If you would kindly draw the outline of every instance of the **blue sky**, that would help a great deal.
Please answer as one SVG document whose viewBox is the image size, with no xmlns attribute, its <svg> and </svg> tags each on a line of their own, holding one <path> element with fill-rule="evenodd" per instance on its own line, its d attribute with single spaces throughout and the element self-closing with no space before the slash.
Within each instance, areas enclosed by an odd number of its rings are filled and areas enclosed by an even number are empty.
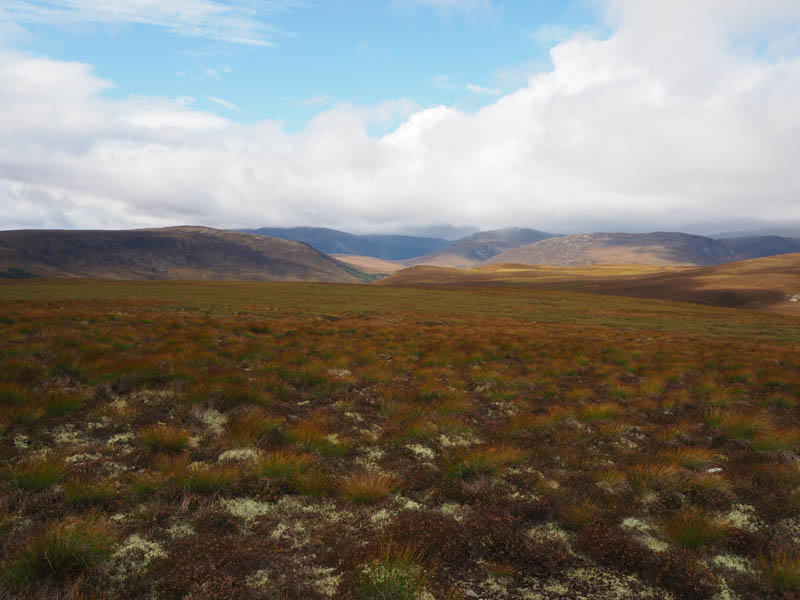
<svg viewBox="0 0 800 600">
<path fill-rule="evenodd" d="M 360 233 L 427 231 L 521 226 L 556 232 L 678 230 L 705 233 L 800 223 L 800 1 L 791 0 L 169 0 L 0 0 L 0 228 L 118 228 L 191 224 L 222 227 L 325 226 Z"/>
<path fill-rule="evenodd" d="M 301 127 L 308 118 L 339 101 L 369 106 L 389 99 L 406 98 L 422 106 L 445 104 L 472 111 L 525 84 L 529 75 L 550 67 L 548 51 L 567 32 L 600 27 L 596 7 L 582 1 L 546 0 L 520 0 L 491 5 L 480 2 L 432 2 L 364 0 L 312 0 L 276 6 L 272 3 L 253 3 L 254 13 L 246 17 L 256 30 L 249 43 L 219 39 L 220 31 L 187 32 L 174 18 L 167 24 L 142 24 L 125 21 L 111 1 L 101 16 L 81 4 L 61 18 L 33 16 L 49 3 L 25 2 L 29 6 L 20 47 L 61 60 L 92 64 L 96 75 L 115 84 L 106 94 L 119 99 L 138 95 L 178 99 L 238 122 L 278 119 L 290 129 Z"/>
</svg>

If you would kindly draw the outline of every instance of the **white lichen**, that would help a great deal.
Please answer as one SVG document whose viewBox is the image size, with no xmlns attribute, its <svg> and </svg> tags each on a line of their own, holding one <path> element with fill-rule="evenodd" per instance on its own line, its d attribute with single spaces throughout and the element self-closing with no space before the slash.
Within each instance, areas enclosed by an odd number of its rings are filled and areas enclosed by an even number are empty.
<svg viewBox="0 0 800 600">
<path fill-rule="evenodd" d="M 405 447 L 415 455 L 418 459 L 428 461 L 434 460 L 437 454 L 431 449 L 423 445 L 419 444 L 412 444 Z"/>
<path fill-rule="evenodd" d="M 127 538 L 113 556 L 110 569 L 113 577 L 118 580 L 123 581 L 140 574 L 144 573 L 153 561 L 168 556 L 165 550 L 157 543 L 146 539 L 134 534 Z"/>
<path fill-rule="evenodd" d="M 239 448 L 226 451 L 219 455 L 218 460 L 219 462 L 240 461 L 251 461 L 257 459 L 260 455 L 260 450 L 253 448 Z"/>
</svg>

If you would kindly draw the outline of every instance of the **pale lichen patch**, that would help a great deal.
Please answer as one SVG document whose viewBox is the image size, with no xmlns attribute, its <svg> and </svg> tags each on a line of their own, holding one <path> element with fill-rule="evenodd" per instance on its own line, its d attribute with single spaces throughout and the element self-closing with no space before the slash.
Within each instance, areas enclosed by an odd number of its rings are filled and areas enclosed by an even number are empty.
<svg viewBox="0 0 800 600">
<path fill-rule="evenodd" d="M 722 568 L 738 572 L 751 574 L 756 572 L 756 570 L 752 564 L 752 562 L 746 558 L 734 555 L 717 555 L 710 560 L 713 564 Z"/>
<path fill-rule="evenodd" d="M 454 503 L 446 503 L 441 506 L 440 510 L 444 515 L 453 517 L 457 521 L 461 522 L 463 519 L 468 508 L 460 504 Z"/>
<path fill-rule="evenodd" d="M 220 435 L 224 430 L 227 420 L 227 416 L 212 408 L 204 410 L 197 408 L 196 407 L 192 414 L 192 415 L 205 425 L 211 435 Z"/>
<path fill-rule="evenodd" d="M 134 534 L 128 537 L 112 557 L 111 572 L 113 577 L 120 582 L 145 572 L 150 564 L 156 559 L 165 557 L 168 555 L 159 544 Z"/>
<path fill-rule="evenodd" d="M 417 458 L 421 460 L 430 461 L 435 459 L 436 453 L 431 449 L 423 445 L 419 444 L 410 444 L 405 447 Z"/>
<path fill-rule="evenodd" d="M 754 507 L 749 505 L 737 504 L 732 506 L 730 511 L 722 516 L 722 520 L 731 526 L 749 532 L 756 532 L 764 527 L 764 523 L 757 515 Z"/>
<path fill-rule="evenodd" d="M 653 529 L 649 524 L 643 521 L 630 517 L 622 520 L 621 527 L 635 533 L 635 538 L 644 545 L 654 552 L 663 552 L 669 549 L 669 544 L 657 538 L 652 534 Z"/>
<path fill-rule="evenodd" d="M 53 432 L 53 438 L 56 444 L 63 445 L 76 445 L 83 444 L 87 442 L 86 438 L 78 431 L 76 431 L 73 425 L 66 424 Z"/>
<path fill-rule="evenodd" d="M 327 597 L 332 597 L 336 596 L 342 576 L 341 574 L 337 574 L 335 568 L 321 567 L 316 567 L 311 570 L 311 574 L 313 579 L 313 585 L 320 594 Z"/>
<path fill-rule="evenodd" d="M 260 517 L 274 512 L 276 508 L 275 503 L 269 503 L 261 502 L 252 498 L 240 497 L 241 498 L 221 499 L 222 506 L 232 515 L 243 520 L 248 525 Z"/>
<path fill-rule="evenodd" d="M 81 453 L 79 454 L 72 455 L 65 458 L 65 462 L 72 464 L 78 464 L 90 462 L 103 459 L 103 455 L 96 453 Z"/>
<path fill-rule="evenodd" d="M 15 436 L 13 442 L 16 449 L 21 451 L 28 449 L 29 445 L 29 438 L 24 435 L 20 434 Z"/>
<path fill-rule="evenodd" d="M 192 525 L 188 523 L 183 522 L 179 522 L 173 524 L 167 531 L 171 538 L 175 539 L 179 539 L 187 537 L 193 535 L 195 531 Z"/>
<path fill-rule="evenodd" d="M 257 459 L 260 455 L 260 451 L 255 448 L 237 448 L 226 451 L 219 455 L 218 460 L 219 462 L 240 461 L 251 461 Z"/>
<path fill-rule="evenodd" d="M 473 436 L 466 434 L 456 434 L 449 436 L 441 433 L 438 438 L 439 444 L 444 448 L 467 447 L 481 443 L 479 439 Z"/>
</svg>

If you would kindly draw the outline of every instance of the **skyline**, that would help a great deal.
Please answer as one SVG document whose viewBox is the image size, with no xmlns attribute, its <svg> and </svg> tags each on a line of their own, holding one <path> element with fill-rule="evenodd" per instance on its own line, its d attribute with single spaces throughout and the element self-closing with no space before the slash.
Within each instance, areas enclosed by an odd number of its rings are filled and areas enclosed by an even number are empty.
<svg viewBox="0 0 800 600">
<path fill-rule="evenodd" d="M 0 9 L 0 228 L 123 228 L 189 224 L 232 228 L 318 226 L 360 233 L 418 233 L 443 227 L 487 229 L 516 225 L 554 232 L 682 230 L 702 234 L 800 222 L 800 7 L 789 0 L 663 3 L 622 0 L 575 2 L 493 2 L 489 0 L 407 0 L 334 2 L 181 0 L 165 9 L 145 1 L 123 2 L 5 0 Z"/>
</svg>

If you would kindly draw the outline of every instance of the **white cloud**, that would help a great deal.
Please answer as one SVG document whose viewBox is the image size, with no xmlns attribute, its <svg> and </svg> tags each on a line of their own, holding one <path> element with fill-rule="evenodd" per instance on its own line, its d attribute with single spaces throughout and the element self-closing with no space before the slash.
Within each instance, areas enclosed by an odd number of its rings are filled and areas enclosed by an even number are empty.
<svg viewBox="0 0 800 600">
<path fill-rule="evenodd" d="M 214 103 L 227 109 L 233 111 L 237 111 L 239 106 L 229 101 L 215 97 L 211 96 L 207 96 L 207 99 Z"/>
<path fill-rule="evenodd" d="M 474 84 L 466 84 L 465 89 L 470 92 L 483 95 L 489 95 L 498 96 L 502 94 L 502 91 L 498 89 L 492 89 L 484 87 Z"/>
<path fill-rule="evenodd" d="M 96 77 L 88 66 L 0 51 L 0 222 L 5 227 L 120 227 L 194 223 L 220 226 L 323 225 L 358 231 L 401 229 L 443 223 L 483 226 L 526 225 L 547 230 L 725 228 L 749 221 L 800 222 L 800 58 L 784 43 L 781 55 L 765 55 L 760 44 L 780 19 L 781 36 L 798 32 L 800 9 L 793 1 L 754 7 L 744 0 L 662 1 L 613 0 L 609 5 L 610 35 L 601 40 L 575 36 L 551 49 L 553 70 L 532 76 L 525 86 L 473 114 L 445 106 L 420 109 L 403 99 L 368 108 L 341 103 L 319 113 L 301 132 L 289 134 L 275 121 L 241 125 L 174 100 L 140 98 L 113 102 L 101 93 L 111 84 Z M 379 139 L 367 134 L 375 123 L 394 130 Z"/>
<path fill-rule="evenodd" d="M 101 23 L 134 23 L 161 27 L 181 35 L 201 37 L 232 43 L 271 47 L 275 38 L 284 35 L 291 35 L 268 23 L 264 19 L 299 5 L 299 0 L 239 0 L 232 2 L 224 2 L 220 0 L 170 0 L 166 2 L 147 0 L 4 0 L 0 6 L 0 22 L 65 24 L 90 22 Z"/>
<path fill-rule="evenodd" d="M 453 90 L 457 88 L 453 83 L 450 76 L 441 74 L 430 79 L 430 83 L 435 87 L 442 89 Z"/>
</svg>

